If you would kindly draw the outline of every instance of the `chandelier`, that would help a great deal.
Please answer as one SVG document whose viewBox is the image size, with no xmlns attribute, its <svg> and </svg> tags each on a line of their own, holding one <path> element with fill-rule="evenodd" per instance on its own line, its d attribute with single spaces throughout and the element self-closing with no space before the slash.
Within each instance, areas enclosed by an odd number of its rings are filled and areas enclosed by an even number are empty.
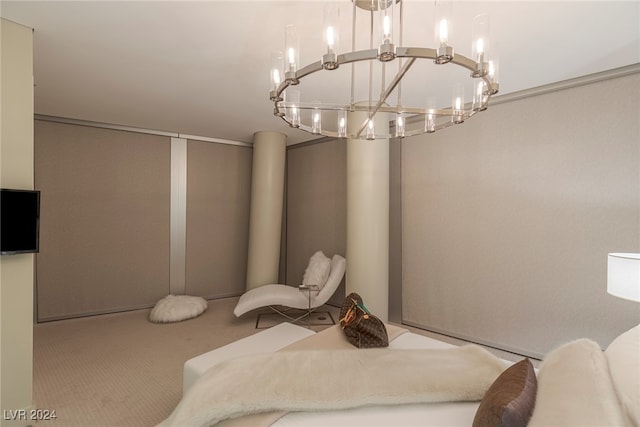
<svg viewBox="0 0 640 427">
<path fill-rule="evenodd" d="M 404 9 L 402 0 L 352 0 L 351 35 L 351 52 L 342 53 L 338 51 L 340 11 L 339 5 L 334 2 L 324 6 L 323 53 L 318 49 L 319 60 L 300 67 L 300 36 L 294 24 L 285 26 L 285 50 L 271 53 L 271 85 L 270 98 L 274 103 L 274 115 L 280 117 L 292 127 L 314 134 L 337 138 L 368 139 L 404 137 L 433 132 L 461 123 L 487 108 L 491 96 L 498 92 L 497 71 L 497 59 L 489 59 L 489 16 L 482 13 L 473 19 L 472 30 L 471 57 L 467 57 L 454 50 L 450 44 L 451 2 L 434 5 L 435 48 L 403 46 Z M 415 64 L 425 60 L 437 67 L 447 66 L 445 71 L 467 69 L 463 76 L 467 86 L 472 86 L 471 102 L 465 102 L 465 83 L 453 84 L 450 100 L 443 101 L 427 95 L 413 105 L 404 105 L 403 93 L 412 95 L 414 100 L 417 91 L 423 92 L 424 88 L 403 87 L 403 80 Z M 330 94 L 336 86 L 330 79 L 340 74 L 349 81 L 349 95 L 347 100 L 317 100 L 320 96 Z M 357 30 L 367 33 L 363 39 L 369 43 L 368 49 L 356 50 Z M 317 77 L 314 94 L 302 96 L 306 81 Z M 356 85 L 365 95 L 356 95 Z M 367 19 L 359 22 L 359 16 Z"/>
</svg>

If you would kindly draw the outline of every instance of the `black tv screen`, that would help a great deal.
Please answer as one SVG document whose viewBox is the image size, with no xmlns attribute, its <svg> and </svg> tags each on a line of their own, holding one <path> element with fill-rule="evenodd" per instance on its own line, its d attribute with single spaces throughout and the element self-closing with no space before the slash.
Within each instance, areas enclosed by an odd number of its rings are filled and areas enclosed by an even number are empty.
<svg viewBox="0 0 640 427">
<path fill-rule="evenodd" d="M 5 255 L 24 253 L 37 253 L 39 249 L 39 224 L 40 202 L 40 192 L 36 190 L 22 190 L 0 189 L 0 254 Z"/>
</svg>

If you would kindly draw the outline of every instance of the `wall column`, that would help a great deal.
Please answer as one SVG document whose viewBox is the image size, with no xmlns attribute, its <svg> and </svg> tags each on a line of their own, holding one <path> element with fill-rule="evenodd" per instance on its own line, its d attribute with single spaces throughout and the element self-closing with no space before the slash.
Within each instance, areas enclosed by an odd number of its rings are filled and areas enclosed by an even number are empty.
<svg viewBox="0 0 640 427">
<path fill-rule="evenodd" d="M 282 219 L 283 209 L 285 164 L 286 154 L 286 135 L 279 132 L 263 131 L 254 134 L 254 139 L 251 190 L 250 218 L 246 289 L 249 290 L 264 285 L 278 282 Z"/>
<path fill-rule="evenodd" d="M 389 245 L 389 139 L 360 140 L 348 139 L 347 147 L 347 252 L 346 294 L 356 292 L 362 297 L 366 306 L 383 321 L 388 321 Z M 388 134 L 389 121 L 385 114 L 376 114 L 375 127 L 376 134 Z M 351 113 L 349 117 L 349 127 L 360 127 L 366 119 L 366 113 Z"/>
<path fill-rule="evenodd" d="M 33 358 L 33 321 L 34 254 L 19 254 L 0 257 L 0 412 L 9 414 L 0 421 L 1 426 L 26 426 L 32 424 L 27 415 L 32 406 Z M 33 29 L 0 18 L 1 107 L 0 113 L 0 188 L 34 189 L 33 98 Z"/>
</svg>

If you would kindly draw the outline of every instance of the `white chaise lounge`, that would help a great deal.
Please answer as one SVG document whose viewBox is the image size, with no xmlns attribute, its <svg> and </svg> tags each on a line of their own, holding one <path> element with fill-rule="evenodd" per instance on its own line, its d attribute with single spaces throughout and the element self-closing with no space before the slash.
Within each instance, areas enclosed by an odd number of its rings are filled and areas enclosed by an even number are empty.
<svg viewBox="0 0 640 427">
<path fill-rule="evenodd" d="M 309 314 L 310 312 L 326 303 L 336 290 L 341 282 L 346 270 L 346 259 L 336 253 L 331 259 L 329 275 L 326 281 L 318 292 L 310 291 L 303 292 L 297 287 L 281 284 L 270 284 L 261 286 L 250 290 L 241 296 L 234 310 L 235 316 L 239 317 L 248 312 L 255 309 L 269 306 L 279 313 L 284 315 L 294 321 Z M 291 318 L 274 307 L 279 306 L 304 310 L 309 311 L 298 318 Z"/>
</svg>

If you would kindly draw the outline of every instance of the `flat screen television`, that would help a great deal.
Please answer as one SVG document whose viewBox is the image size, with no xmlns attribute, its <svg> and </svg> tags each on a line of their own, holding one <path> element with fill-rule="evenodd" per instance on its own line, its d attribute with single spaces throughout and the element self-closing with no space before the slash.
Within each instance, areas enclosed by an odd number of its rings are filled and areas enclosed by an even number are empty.
<svg viewBox="0 0 640 427">
<path fill-rule="evenodd" d="M 40 203 L 40 192 L 36 190 L 26 190 L 0 189 L 0 254 L 5 255 L 10 255 L 24 253 L 37 253 L 39 250 L 39 225 Z"/>
</svg>

